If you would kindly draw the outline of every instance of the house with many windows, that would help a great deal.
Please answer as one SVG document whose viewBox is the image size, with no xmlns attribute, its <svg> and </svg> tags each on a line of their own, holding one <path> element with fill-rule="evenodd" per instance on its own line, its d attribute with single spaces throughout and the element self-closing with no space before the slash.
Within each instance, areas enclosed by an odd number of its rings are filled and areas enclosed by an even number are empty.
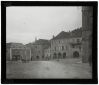
<svg viewBox="0 0 99 85">
<path fill-rule="evenodd" d="M 7 50 L 6 54 L 7 52 L 7 60 L 42 60 L 57 59 L 73 58 L 80 58 L 82 54 L 82 44 L 81 46 L 82 42 L 81 44 L 82 40 L 82 29 L 80 28 L 78 29 L 76 29 L 70 32 L 66 32 L 64 31 L 60 32 L 57 36 L 53 37 L 51 40 L 41 39 L 35 40 L 35 42 L 26 44 L 26 45 L 21 44 L 23 43 L 7 43 L 7 47 L 6 52 Z"/>
<path fill-rule="evenodd" d="M 81 34 L 82 36 L 82 32 L 81 28 L 79 29 L 77 29 L 70 32 L 67 32 L 63 31 L 56 36 L 51 39 L 51 48 L 50 49 L 51 59 L 58 59 L 69 58 L 73 57 L 71 58 L 81 57 L 81 43 L 82 39 Z"/>
<path fill-rule="evenodd" d="M 44 50 L 44 54 L 45 60 L 47 60 L 51 59 L 51 46 L 50 46 Z"/>
<path fill-rule="evenodd" d="M 31 56 L 32 60 L 44 60 L 45 59 L 44 54 L 44 50 L 47 49 L 50 45 L 49 40 L 43 39 L 38 39 L 40 40 L 36 40 L 34 43 L 33 42 L 31 47 L 32 51 L 32 55 Z"/>
</svg>

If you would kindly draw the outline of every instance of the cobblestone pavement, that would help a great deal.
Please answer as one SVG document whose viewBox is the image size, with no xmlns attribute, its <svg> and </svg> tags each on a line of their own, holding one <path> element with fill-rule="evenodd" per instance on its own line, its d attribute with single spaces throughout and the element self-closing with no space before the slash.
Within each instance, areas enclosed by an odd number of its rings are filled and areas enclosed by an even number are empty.
<svg viewBox="0 0 99 85">
<path fill-rule="evenodd" d="M 90 79 L 92 77 L 91 74 L 91 69 L 88 63 L 77 63 L 77 61 L 69 59 L 65 60 L 53 61 L 31 61 L 26 63 L 18 62 L 8 62 L 7 65 L 7 70 L 6 72 L 7 78 L 23 79 L 26 78 L 26 79 L 37 78 L 49 78 L 47 79 L 52 78 L 56 78 L 54 79 L 58 78 L 77 79 Z"/>
</svg>

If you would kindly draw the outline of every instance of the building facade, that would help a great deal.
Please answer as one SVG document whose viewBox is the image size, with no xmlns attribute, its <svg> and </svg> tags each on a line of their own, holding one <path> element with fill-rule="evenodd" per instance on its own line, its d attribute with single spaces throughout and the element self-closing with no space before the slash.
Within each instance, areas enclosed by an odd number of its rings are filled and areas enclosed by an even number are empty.
<svg viewBox="0 0 99 85">
<path fill-rule="evenodd" d="M 45 49 L 47 49 L 50 45 L 49 41 L 44 39 L 41 39 L 37 40 L 33 43 L 31 47 L 32 51 L 32 56 L 31 54 L 32 60 L 44 60 L 45 58 L 45 54 L 44 53 Z"/>
<path fill-rule="evenodd" d="M 7 43 L 6 46 L 6 60 L 11 60 L 15 61 L 22 60 L 31 60 L 31 50 L 23 45 L 24 44 L 18 43 Z"/>
<path fill-rule="evenodd" d="M 63 32 L 65 31 L 60 32 L 57 36 L 53 37 L 51 40 L 47 40 L 43 39 L 35 40 L 35 42 L 26 44 L 27 45 L 24 45 L 20 43 L 7 43 L 7 47 L 6 52 L 7 50 L 6 54 L 7 52 L 7 60 L 43 60 L 58 59 L 73 58 L 81 58 L 82 54 L 82 29 L 80 28 L 81 29 L 76 29 L 70 32 Z"/>
<path fill-rule="evenodd" d="M 57 35 L 57 36 L 52 39 L 51 40 L 51 57 L 52 59 L 56 59 L 71 58 L 77 58 L 81 57 L 81 43 L 82 39 L 81 34 L 81 28 L 79 32 L 79 28 L 77 31 L 67 32 L 62 31 L 62 32 Z"/>
<path fill-rule="evenodd" d="M 51 47 L 50 46 L 44 50 L 44 54 L 45 60 L 47 60 L 51 59 Z"/>
</svg>

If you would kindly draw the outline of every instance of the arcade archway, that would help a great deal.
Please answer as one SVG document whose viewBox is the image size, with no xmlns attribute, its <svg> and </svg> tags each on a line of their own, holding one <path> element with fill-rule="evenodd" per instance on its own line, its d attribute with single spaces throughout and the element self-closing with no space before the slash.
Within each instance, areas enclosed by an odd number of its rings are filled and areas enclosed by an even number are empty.
<svg viewBox="0 0 99 85">
<path fill-rule="evenodd" d="M 66 58 L 66 52 L 63 53 L 63 58 Z"/>
<path fill-rule="evenodd" d="M 62 58 L 61 57 L 61 53 L 58 53 L 58 59 Z"/>
<path fill-rule="evenodd" d="M 75 58 L 79 58 L 79 52 L 75 51 L 73 54 L 74 59 Z"/>
</svg>

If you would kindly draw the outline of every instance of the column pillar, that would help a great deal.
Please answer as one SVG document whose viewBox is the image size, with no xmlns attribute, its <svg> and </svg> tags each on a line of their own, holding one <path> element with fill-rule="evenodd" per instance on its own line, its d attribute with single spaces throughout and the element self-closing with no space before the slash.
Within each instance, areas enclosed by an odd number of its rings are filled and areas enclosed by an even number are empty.
<svg viewBox="0 0 99 85">
<path fill-rule="evenodd" d="M 30 50 L 30 61 L 31 59 L 31 48 Z"/>
<path fill-rule="evenodd" d="M 26 50 L 28 49 L 25 49 L 25 59 L 27 60 Z"/>
<path fill-rule="evenodd" d="M 12 49 L 10 47 L 10 60 L 12 60 Z"/>
</svg>

